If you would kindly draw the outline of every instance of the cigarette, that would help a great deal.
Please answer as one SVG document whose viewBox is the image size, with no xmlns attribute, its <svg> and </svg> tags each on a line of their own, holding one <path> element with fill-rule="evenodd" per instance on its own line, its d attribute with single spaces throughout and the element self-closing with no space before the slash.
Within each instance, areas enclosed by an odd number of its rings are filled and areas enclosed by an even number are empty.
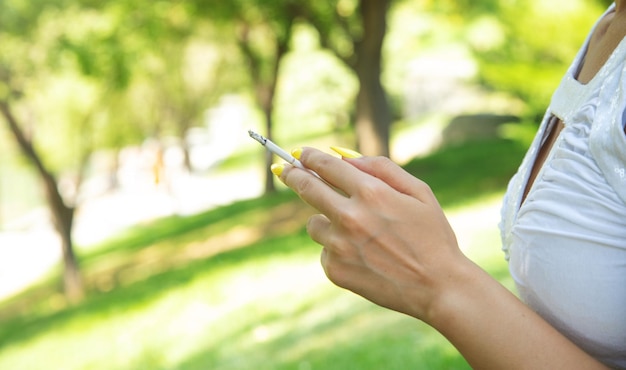
<svg viewBox="0 0 626 370">
<path fill-rule="evenodd" d="M 305 170 L 317 177 L 330 186 L 331 186 L 328 182 L 321 178 L 317 173 L 312 170 L 307 168 L 297 159 L 280 147 L 274 143 L 270 140 L 255 132 L 251 130 L 248 130 L 249 135 L 255 140 L 262 144 L 266 149 L 275 154 L 295 167 Z"/>
<path fill-rule="evenodd" d="M 300 161 L 281 148 L 270 140 L 255 132 L 251 130 L 248 130 L 249 135 L 255 140 L 262 144 L 264 146 L 271 152 L 275 154 L 284 160 L 296 167 L 307 170 Z"/>
</svg>

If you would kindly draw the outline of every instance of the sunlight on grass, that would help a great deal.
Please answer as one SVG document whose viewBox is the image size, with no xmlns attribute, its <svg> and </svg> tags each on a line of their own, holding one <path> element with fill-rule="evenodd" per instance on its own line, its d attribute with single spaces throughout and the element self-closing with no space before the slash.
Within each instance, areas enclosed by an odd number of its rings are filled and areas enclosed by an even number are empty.
<svg viewBox="0 0 626 370">
<path fill-rule="evenodd" d="M 44 365 L 49 368 L 80 369 L 342 369 L 350 368 L 371 369 L 469 369 L 468 365 L 450 344 L 432 329 L 409 317 L 377 307 L 361 298 L 334 286 L 326 279 L 319 264 L 319 248 L 302 232 L 267 240 L 254 248 L 229 251 L 177 272 L 169 272 L 161 279 L 148 278 L 145 288 L 139 283 L 117 289 L 128 292 L 116 298 L 114 290 L 110 298 L 115 304 L 91 304 L 66 315 L 45 317 L 26 323 L 24 335 L 6 336 L 0 351 L 0 368 L 37 368 Z M 499 205 L 499 197 L 493 196 L 471 205 L 450 209 L 448 213 L 466 253 L 496 276 L 502 276 L 506 268 L 498 249 L 497 228 L 493 221 Z M 43 325 L 41 330 L 32 325 Z"/>
<path fill-rule="evenodd" d="M 94 369 L 129 368 L 128 364 L 140 364 L 137 368 L 170 367 L 203 348 L 215 353 L 211 348 L 233 348 L 246 343 L 240 340 L 249 336 L 245 332 L 262 323 L 263 317 L 268 315 L 264 302 L 283 299 L 288 293 L 310 286 L 313 279 L 322 281 L 317 263 L 311 263 L 312 253 L 305 248 L 302 253 L 287 257 L 256 258 L 247 262 L 223 267 L 216 266 L 199 274 L 189 282 L 160 292 L 155 288 L 153 297 L 144 304 L 109 309 L 101 312 L 97 308 L 83 315 L 79 312 L 48 331 L 42 333 L 25 342 L 7 346 L 0 352 L 0 368 L 35 368 L 41 365 L 41 359 L 58 359 L 58 365 L 50 368 L 78 369 L 87 366 Z M 279 312 L 292 309 L 294 299 L 287 301 L 286 309 L 281 308 Z M 228 337 L 238 338 L 229 344 Z M 32 352 L 39 355 L 35 358 L 31 357 Z"/>
</svg>

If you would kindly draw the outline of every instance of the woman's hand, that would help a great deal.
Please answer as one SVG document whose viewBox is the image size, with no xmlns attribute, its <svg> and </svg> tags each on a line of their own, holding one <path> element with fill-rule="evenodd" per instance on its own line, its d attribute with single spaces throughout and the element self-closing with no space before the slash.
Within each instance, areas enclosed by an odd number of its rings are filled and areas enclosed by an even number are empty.
<svg viewBox="0 0 626 370">
<path fill-rule="evenodd" d="M 313 239 L 323 245 L 322 264 L 330 280 L 382 306 L 411 315 L 431 325 L 446 337 L 463 355 L 472 367 L 478 369 L 605 369 L 603 365 L 581 350 L 520 301 L 515 296 L 462 254 L 457 245 L 456 238 L 432 192 L 426 184 L 410 175 L 386 158 L 339 159 L 308 147 L 301 152 L 300 161 L 343 194 L 336 191 L 308 171 L 288 166 L 279 172 L 281 180 L 321 213 L 310 218 L 307 229 Z"/>
<path fill-rule="evenodd" d="M 340 159 L 313 149 L 308 148 L 303 150 L 299 158 L 306 167 L 315 171 L 326 181 L 344 193 L 340 194 L 308 172 L 289 166 L 283 170 L 280 178 L 304 200 L 322 213 L 311 217 L 307 225 L 307 230 L 312 239 L 324 246 L 321 261 L 328 278 L 336 284 L 352 291 L 382 306 L 414 316 L 428 322 L 431 308 L 448 284 L 453 284 L 458 264 L 469 262 L 458 249 L 455 236 L 430 188 L 423 182 L 417 179 L 386 158 L 382 157 L 365 157 L 354 159 Z"/>
</svg>

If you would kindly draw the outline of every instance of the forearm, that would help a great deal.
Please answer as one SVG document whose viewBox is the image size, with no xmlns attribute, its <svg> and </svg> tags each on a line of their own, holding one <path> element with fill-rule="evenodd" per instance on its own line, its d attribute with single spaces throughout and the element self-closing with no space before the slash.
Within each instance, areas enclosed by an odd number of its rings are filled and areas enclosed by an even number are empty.
<svg viewBox="0 0 626 370">
<path fill-rule="evenodd" d="M 465 257 L 459 249 L 453 232 L 431 189 L 387 159 L 367 157 L 350 160 L 342 160 L 308 148 L 300 154 L 302 163 L 345 194 L 339 194 L 306 171 L 290 168 L 278 172 L 284 182 L 322 214 L 312 217 L 306 227 L 312 239 L 324 246 L 321 261 L 328 278 L 336 284 L 352 291 L 382 306 L 411 315 L 431 325 L 455 345 L 475 369 L 602 369 L 601 365 L 569 341 L 484 271 Z"/>
<path fill-rule="evenodd" d="M 446 288 L 428 312 L 427 322 L 444 335 L 462 354 L 474 369 L 480 369 L 606 369 L 606 368 L 567 339 L 499 283 L 473 263 L 468 262 L 451 275 L 446 284 L 455 284 Z"/>
</svg>

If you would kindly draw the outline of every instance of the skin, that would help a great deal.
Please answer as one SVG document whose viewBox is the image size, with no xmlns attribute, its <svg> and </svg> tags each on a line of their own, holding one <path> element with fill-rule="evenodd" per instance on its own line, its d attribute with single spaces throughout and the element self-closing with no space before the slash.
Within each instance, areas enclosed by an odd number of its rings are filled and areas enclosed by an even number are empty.
<svg viewBox="0 0 626 370">
<path fill-rule="evenodd" d="M 307 225 L 307 230 L 312 239 L 323 246 L 321 263 L 328 278 L 337 285 L 352 291 L 377 304 L 422 320 L 443 334 L 462 354 L 474 369 L 602 369 L 606 368 L 567 339 L 462 253 L 459 248 L 455 235 L 429 186 L 406 172 L 388 159 L 383 157 L 337 158 L 311 148 L 304 148 L 300 155 L 301 162 L 343 193 L 337 192 L 307 171 L 285 165 L 279 178 L 320 213 L 311 217 Z M 623 1 L 617 1 L 616 12 L 603 18 L 591 41 L 585 63 L 578 77 L 585 84 L 594 76 L 626 33 L 626 12 Z M 537 159 L 533 171 L 538 171 L 562 126 L 559 122 Z"/>
<path fill-rule="evenodd" d="M 322 213 L 311 217 L 306 227 L 311 238 L 323 246 L 321 262 L 327 276 L 336 285 L 350 290 L 381 306 L 412 316 L 427 323 L 447 337 L 475 369 L 570 369 L 574 368 L 599 369 L 605 368 L 570 342 L 469 259 L 459 250 L 454 233 L 430 188 L 423 182 L 415 178 L 385 157 L 365 157 L 357 159 L 340 159 L 311 148 L 303 148 L 300 161 L 346 195 L 338 193 L 308 172 L 287 165 L 279 177 L 305 201 Z"/>
</svg>

